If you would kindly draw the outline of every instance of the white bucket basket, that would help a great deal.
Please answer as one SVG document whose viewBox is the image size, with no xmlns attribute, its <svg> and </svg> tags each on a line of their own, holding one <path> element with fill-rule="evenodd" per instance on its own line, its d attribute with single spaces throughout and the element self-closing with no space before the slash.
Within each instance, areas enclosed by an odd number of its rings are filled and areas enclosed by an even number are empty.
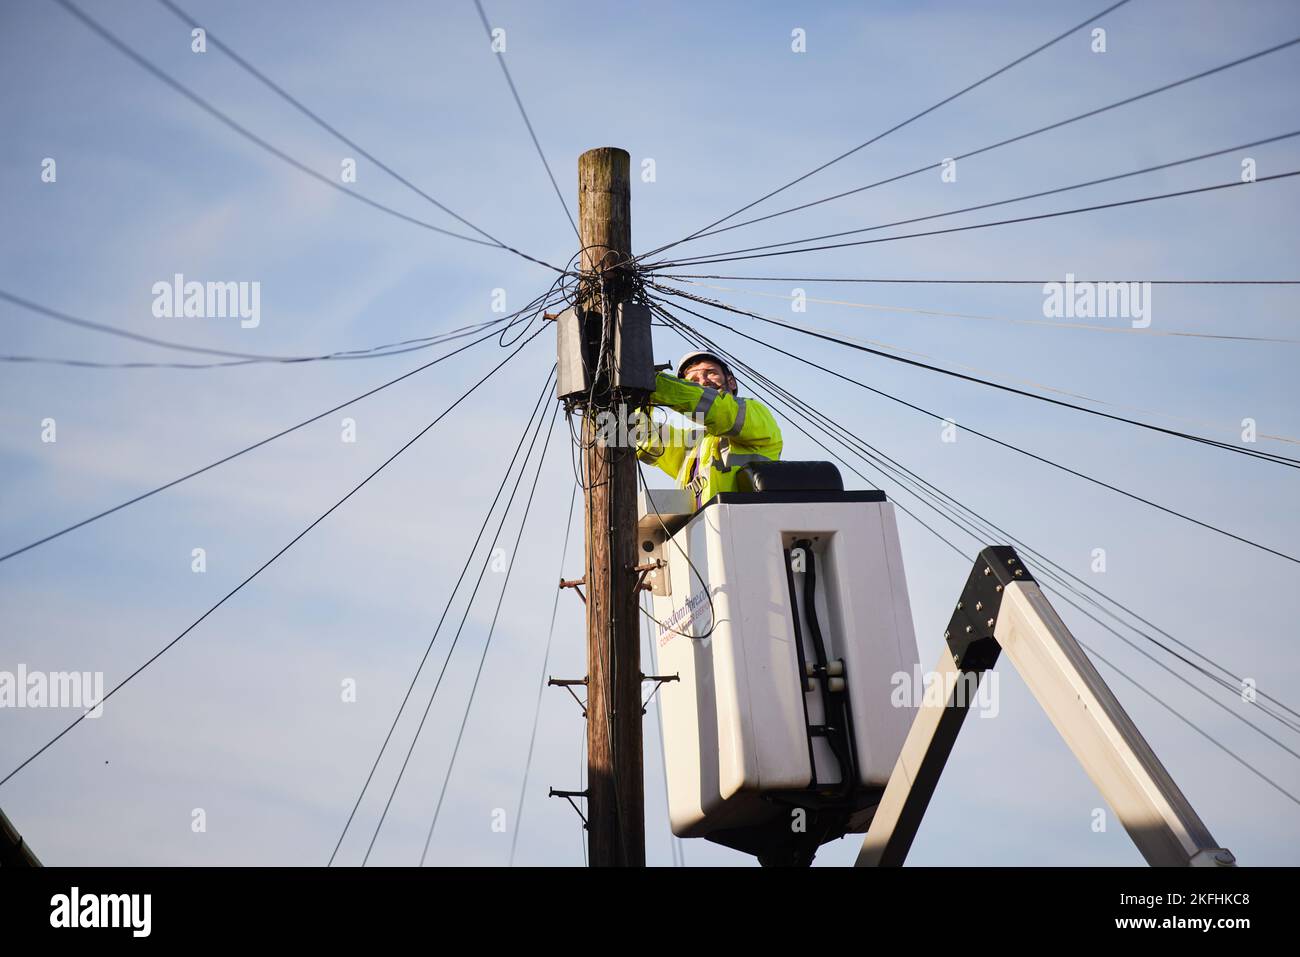
<svg viewBox="0 0 1300 957">
<path fill-rule="evenodd" d="M 879 492 L 776 492 L 719 494 L 693 515 L 690 496 L 675 489 L 642 492 L 639 528 L 643 560 L 658 558 L 668 563 L 652 576 L 656 672 L 680 678 L 659 690 L 671 828 L 678 837 L 719 837 L 720 832 L 770 825 L 799 808 L 872 809 L 894 768 L 916 710 L 890 704 L 898 672 L 911 677 L 919 661 L 892 504 Z M 807 615 L 805 595 L 811 573 L 816 616 Z M 866 823 L 862 815 L 847 828 Z"/>
</svg>

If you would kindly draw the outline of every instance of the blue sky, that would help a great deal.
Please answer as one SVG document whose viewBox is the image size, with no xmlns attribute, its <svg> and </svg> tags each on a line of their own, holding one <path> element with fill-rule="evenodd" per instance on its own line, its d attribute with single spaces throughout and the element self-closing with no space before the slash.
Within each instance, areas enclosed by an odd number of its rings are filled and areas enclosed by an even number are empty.
<svg viewBox="0 0 1300 957">
<path fill-rule="evenodd" d="M 0 804 L 47 862 L 74 864 L 324 864 L 449 592 L 553 357 L 547 335 L 104 707 L 0 789 Z M 20 0 L 1 7 L 0 288 L 59 310 L 148 335 L 233 351 L 299 354 L 372 346 L 490 319 L 494 288 L 516 309 L 548 287 L 548 271 L 502 252 L 440 236 L 355 202 L 250 145 L 141 69 L 53 3 Z M 507 60 L 561 189 L 573 204 L 577 154 L 607 144 L 655 161 L 655 182 L 633 182 L 633 245 L 641 251 L 679 238 L 923 109 L 1106 6 L 1101 3 L 667 3 L 604 8 L 494 1 L 487 14 L 507 32 Z M 358 442 L 341 443 L 338 415 L 0 566 L 0 669 L 103 670 L 110 685 L 132 671 L 333 503 L 505 355 L 486 344 L 354 406 Z M 457 212 L 528 254 L 563 263 L 576 243 L 469 3 L 185 2 L 210 30 L 347 134 Z M 1055 471 L 968 434 L 943 444 L 941 424 L 725 333 L 741 357 L 1070 570 L 1285 702 L 1300 673 L 1292 639 L 1296 566 Z M 366 361 L 179 371 L 5 365 L 0 388 L 0 552 L 23 544 L 315 414 L 433 357 L 421 352 Z M 812 303 L 797 315 L 785 300 L 709 291 L 739 307 L 985 370 L 1147 411 L 1137 417 L 1235 442 L 1244 417 L 1272 435 L 1300 437 L 1295 344 L 1101 332 Z M 981 278 L 1296 278 L 1295 179 L 1073 217 L 692 270 L 743 276 Z M 698 254 L 809 236 L 991 201 L 1208 152 L 1297 129 L 1297 47 L 959 165 L 956 183 L 925 175 L 674 249 Z M 868 183 L 1119 99 L 1300 35 L 1294 4 L 1133 1 L 1106 17 L 1107 53 L 1092 53 L 1086 30 L 754 210 L 768 212 Z M 970 385 L 734 317 L 738 328 L 954 419 L 1280 550 L 1293 552 L 1300 526 L 1288 469 Z M 968 721 L 909 859 L 916 864 L 1137 864 L 1141 859 L 1117 823 L 1091 830 L 1100 797 L 1013 671 L 1003 667 L 999 718 Z M 493 809 L 515 813 L 572 484 L 567 447 L 556 435 L 429 854 L 435 864 L 505 864 L 512 832 L 492 831 Z M 1121 678 L 1112 686 L 1218 840 L 1250 865 L 1300 862 L 1300 809 Z M 137 51 L 302 163 L 332 178 L 351 151 L 286 106 L 216 50 L 192 54 L 188 29 L 152 0 L 85 5 Z M 418 861 L 501 583 L 489 572 L 371 861 L 407 865 Z M 578 821 L 546 788 L 578 788 L 582 719 L 567 694 L 547 690 L 519 838 L 520 864 L 580 865 Z M 1296 794 L 1300 778 L 1293 759 L 1067 607 L 1058 606 L 1079 637 L 1248 763 Z M 1155 287 L 1152 330 L 1293 338 L 1296 294 L 1288 287 Z M 918 310 L 1042 320 L 1040 287 L 734 282 L 715 285 Z M 904 515 L 899 520 L 922 664 L 930 666 L 969 565 Z M 185 357 L 64 325 L 2 304 L 5 353 L 121 361 Z M 262 283 L 262 323 L 154 318 L 151 286 L 174 275 Z M 1014 216 L 1237 180 L 1242 156 L 1234 154 L 1003 209 Z M 5 712 L 0 767 L 6 772 L 68 722 L 67 711 Z M 339 858 L 359 862 L 415 722 L 405 718 Z M 656 726 L 646 732 L 647 860 L 670 864 Z M 549 675 L 582 675 L 582 605 L 562 594 Z M 363 160 L 356 190 L 449 229 L 456 224 Z M 1260 176 L 1300 168 L 1294 139 L 1250 150 Z M 689 864 L 748 865 L 743 855 L 692 840 Z M 972 554 L 979 546 L 899 494 L 899 498 Z M 857 840 L 824 847 L 818 864 L 851 863 Z M 825 457 L 787 426 L 787 458 Z M 661 362 L 685 348 L 657 329 Z M 207 549 L 208 572 L 190 572 L 192 548 Z M 57 159 L 57 182 L 40 182 L 42 158 Z M 357 703 L 340 702 L 342 679 L 357 680 Z M 58 442 L 39 441 L 44 418 L 58 421 Z M 790 51 L 792 29 L 807 31 L 807 53 Z M 207 832 L 190 830 L 193 808 L 207 812 Z M 1107 550 L 1107 572 L 1089 570 L 1097 547 Z M 937 224 L 1003 218 L 1001 209 Z M 1227 707 L 1268 722 L 1228 695 Z M 1294 443 L 1258 444 L 1294 457 Z M 416 686 L 421 706 L 437 670 Z M 563 571 L 581 574 L 575 546 Z"/>
</svg>

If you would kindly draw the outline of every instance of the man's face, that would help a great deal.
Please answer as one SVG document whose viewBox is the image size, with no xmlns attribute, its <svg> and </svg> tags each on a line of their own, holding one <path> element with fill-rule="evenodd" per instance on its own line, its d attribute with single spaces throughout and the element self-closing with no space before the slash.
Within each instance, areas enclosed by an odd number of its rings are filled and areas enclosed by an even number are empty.
<svg viewBox="0 0 1300 957">
<path fill-rule="evenodd" d="M 723 391 L 734 393 L 737 385 L 735 378 L 728 376 L 721 365 L 711 359 L 701 359 L 688 366 L 682 374 L 682 378 L 698 385 L 714 388 Z"/>
</svg>

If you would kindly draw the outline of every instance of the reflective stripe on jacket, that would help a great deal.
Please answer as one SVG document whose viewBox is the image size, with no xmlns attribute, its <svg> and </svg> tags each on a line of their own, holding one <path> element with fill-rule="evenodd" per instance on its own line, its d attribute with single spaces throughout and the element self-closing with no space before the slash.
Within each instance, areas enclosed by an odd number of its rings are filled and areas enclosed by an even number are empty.
<svg viewBox="0 0 1300 957">
<path fill-rule="evenodd" d="M 681 488 L 694 488 L 698 507 L 717 493 L 736 490 L 739 468 L 754 460 L 778 460 L 782 449 L 781 432 L 772 413 L 757 399 L 733 397 L 730 393 L 690 382 L 665 373 L 659 373 L 649 402 L 676 410 L 704 428 L 685 429 L 665 424 L 637 448 L 638 458 L 656 465 L 675 479 Z"/>
</svg>

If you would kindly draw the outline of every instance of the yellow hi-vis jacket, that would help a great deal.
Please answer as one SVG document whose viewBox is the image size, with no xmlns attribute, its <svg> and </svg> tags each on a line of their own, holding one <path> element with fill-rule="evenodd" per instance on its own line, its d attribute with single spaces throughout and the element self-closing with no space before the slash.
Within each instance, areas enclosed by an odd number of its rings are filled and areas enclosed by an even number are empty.
<svg viewBox="0 0 1300 957">
<path fill-rule="evenodd" d="M 656 429 L 637 448 L 638 459 L 653 463 L 676 479 L 679 487 L 694 490 L 697 508 L 717 493 L 736 490 L 739 469 L 748 462 L 779 459 L 783 444 L 780 430 L 772 413 L 757 399 L 733 397 L 730 393 L 701 385 L 661 372 L 656 376 L 656 387 L 650 398 L 650 403 L 670 408 L 701 424 L 703 429 L 685 429 L 665 424 Z"/>
</svg>

